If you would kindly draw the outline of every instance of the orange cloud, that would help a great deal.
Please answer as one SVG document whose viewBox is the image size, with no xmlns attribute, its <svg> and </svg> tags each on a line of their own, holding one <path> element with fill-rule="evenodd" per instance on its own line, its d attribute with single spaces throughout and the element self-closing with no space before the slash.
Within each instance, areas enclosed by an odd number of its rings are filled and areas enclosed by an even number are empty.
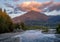
<svg viewBox="0 0 60 42">
<path fill-rule="evenodd" d="M 39 12 L 43 11 L 43 9 L 53 3 L 54 2 L 49 2 L 41 3 L 33 1 L 31 2 L 23 2 L 23 3 L 18 5 L 18 7 L 19 7 L 21 11 L 28 11 L 32 10 L 37 11 L 41 11 Z"/>
</svg>

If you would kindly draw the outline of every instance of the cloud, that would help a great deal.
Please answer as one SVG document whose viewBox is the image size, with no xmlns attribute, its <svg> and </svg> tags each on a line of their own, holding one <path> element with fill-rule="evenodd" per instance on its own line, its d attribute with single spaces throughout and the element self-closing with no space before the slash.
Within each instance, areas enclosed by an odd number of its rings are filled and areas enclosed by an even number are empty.
<svg viewBox="0 0 60 42">
<path fill-rule="evenodd" d="M 53 11 L 54 13 L 54 10 L 59 11 L 60 9 L 60 2 L 52 2 L 54 1 L 46 2 L 42 3 L 33 1 L 34 2 L 24 2 L 20 4 L 17 4 L 15 8 L 13 8 L 15 7 L 8 3 L 5 3 L 6 6 L 14 9 L 14 12 L 19 11 L 23 11 L 24 12 L 34 10 L 34 11 L 43 12 L 52 12 Z"/>
<path fill-rule="evenodd" d="M 45 12 L 46 15 L 60 15 L 60 11 L 57 11 L 56 10 L 49 12 Z"/>
<path fill-rule="evenodd" d="M 7 7 L 14 8 L 14 6 L 12 6 L 12 5 L 8 3 L 4 3 Z"/>
<path fill-rule="evenodd" d="M 32 7 L 36 8 L 39 7 L 40 4 L 37 5 L 37 7 L 35 2 L 30 3 L 32 2 L 25 2 L 23 3 L 18 5 L 18 6 L 20 9 L 20 10 L 24 11 L 28 11 L 32 9 L 34 8 Z"/>
<path fill-rule="evenodd" d="M 53 3 L 54 2 L 49 2 L 41 3 L 33 1 L 34 2 L 23 2 L 22 4 L 18 4 L 17 7 L 18 8 L 22 11 L 28 11 L 32 10 L 37 11 L 41 11 L 39 12 L 43 11 L 43 9 L 47 7 Z"/>
<path fill-rule="evenodd" d="M 54 3 L 49 7 L 48 7 L 46 11 L 50 12 L 55 10 L 58 11 L 60 10 L 60 2 L 56 2 Z"/>
</svg>

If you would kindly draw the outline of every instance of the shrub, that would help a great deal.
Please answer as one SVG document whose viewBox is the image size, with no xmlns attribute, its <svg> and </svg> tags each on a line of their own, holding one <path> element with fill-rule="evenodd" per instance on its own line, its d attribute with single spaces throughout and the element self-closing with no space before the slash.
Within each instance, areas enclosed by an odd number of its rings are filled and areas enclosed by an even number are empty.
<svg viewBox="0 0 60 42">
<path fill-rule="evenodd" d="M 56 33 L 60 34 L 60 24 L 59 24 L 56 29 Z"/>
</svg>

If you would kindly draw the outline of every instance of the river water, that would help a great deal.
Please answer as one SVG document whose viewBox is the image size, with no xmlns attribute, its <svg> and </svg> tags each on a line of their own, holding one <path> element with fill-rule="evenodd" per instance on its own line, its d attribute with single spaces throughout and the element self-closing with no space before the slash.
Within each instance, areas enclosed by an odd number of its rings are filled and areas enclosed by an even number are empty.
<svg viewBox="0 0 60 42">
<path fill-rule="evenodd" d="M 37 30 L 28 30 L 23 33 L 19 35 L 13 36 L 15 37 L 19 37 L 20 39 L 20 41 L 18 42 L 60 42 L 60 35 L 56 34 L 43 34 L 41 31 Z"/>
<path fill-rule="evenodd" d="M 45 34 L 38 30 L 28 30 L 18 35 L 12 37 L 5 40 L 1 40 L 0 42 L 60 42 L 60 35 L 58 34 Z"/>
</svg>

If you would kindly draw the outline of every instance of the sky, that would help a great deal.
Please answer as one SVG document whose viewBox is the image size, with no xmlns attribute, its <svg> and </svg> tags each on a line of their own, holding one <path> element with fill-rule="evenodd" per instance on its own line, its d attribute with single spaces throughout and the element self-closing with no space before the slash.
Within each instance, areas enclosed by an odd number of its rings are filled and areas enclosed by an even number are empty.
<svg viewBox="0 0 60 42">
<path fill-rule="evenodd" d="M 6 8 L 6 5 L 5 7 L 4 3 L 8 3 L 12 5 L 13 6 L 17 5 L 15 4 L 20 4 L 20 3 L 28 1 L 33 1 L 31 0 L 0 0 L 0 7 Z M 51 0 L 33 0 L 39 2 L 44 2 L 49 1 Z M 60 2 L 60 0 L 53 0 L 56 2 Z"/>
<path fill-rule="evenodd" d="M 33 1 L 31 0 L 0 0 L 0 5 L 1 3 L 0 7 L 5 7 L 4 3 L 8 3 L 12 5 L 20 4 L 20 3 L 28 1 Z M 44 2 L 49 1 L 51 0 L 33 0 L 39 2 Z M 56 2 L 60 2 L 60 0 L 53 0 Z"/>
<path fill-rule="evenodd" d="M 26 2 L 30 1 L 28 2 L 34 1 L 42 3 L 47 2 L 52 0 L 0 0 L 0 8 L 6 9 L 8 14 L 9 12 L 9 11 L 13 11 L 12 12 L 9 13 L 11 13 L 13 14 L 9 14 L 12 18 L 23 14 L 24 13 L 26 13 L 21 11 L 15 14 L 15 13 L 12 13 L 13 12 L 14 12 L 14 10 L 17 6 L 18 5 L 24 3 L 22 2 Z M 49 12 L 45 12 L 45 14 L 50 15 L 57 15 L 57 11 L 53 10 L 55 11 Z M 60 3 L 60 0 L 54 0 L 52 1 Z M 35 7 L 34 8 L 36 11 Z M 60 11 L 58 11 L 59 12 L 60 14 Z M 33 5 L 35 5 L 34 3 Z M 25 8 L 25 7 L 24 6 L 24 8 Z"/>
</svg>

